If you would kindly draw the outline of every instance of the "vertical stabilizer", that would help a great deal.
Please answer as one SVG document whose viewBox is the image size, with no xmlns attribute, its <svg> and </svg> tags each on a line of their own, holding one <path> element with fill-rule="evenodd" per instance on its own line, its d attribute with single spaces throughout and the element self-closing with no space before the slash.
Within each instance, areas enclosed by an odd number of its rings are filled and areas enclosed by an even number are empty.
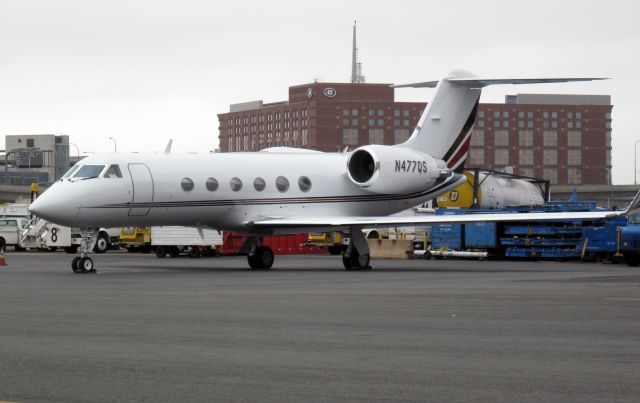
<svg viewBox="0 0 640 403">
<path fill-rule="evenodd" d="M 444 160 L 449 168 L 460 173 L 463 169 L 469 148 L 472 128 L 475 121 L 481 91 L 480 87 L 452 81 L 448 79 L 472 79 L 474 75 L 461 71 L 452 73 L 446 78 L 436 84 L 432 82 L 422 86 L 436 86 L 435 95 L 424 111 L 412 135 L 402 146 L 409 147 L 428 154 L 435 158 Z"/>
</svg>

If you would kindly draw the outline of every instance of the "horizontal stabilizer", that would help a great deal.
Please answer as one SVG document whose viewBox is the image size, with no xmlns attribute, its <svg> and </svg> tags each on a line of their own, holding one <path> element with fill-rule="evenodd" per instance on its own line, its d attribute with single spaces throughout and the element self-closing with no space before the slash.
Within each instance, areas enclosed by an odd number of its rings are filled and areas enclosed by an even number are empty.
<svg viewBox="0 0 640 403">
<path fill-rule="evenodd" d="M 396 88 L 434 88 L 438 85 L 438 81 L 429 81 L 427 82 L 409 84 L 395 85 L 391 85 L 391 87 Z"/>
<path fill-rule="evenodd" d="M 640 212 L 640 191 L 634 198 L 627 208 L 624 213 L 626 216 L 638 213 Z"/>
<path fill-rule="evenodd" d="M 582 78 L 540 78 L 518 79 L 486 79 L 474 77 L 468 78 L 450 78 L 446 79 L 448 82 L 456 84 L 463 84 L 470 87 L 477 88 L 481 88 L 489 85 L 512 84 L 530 84 L 553 83 L 575 82 L 586 81 L 606 80 L 607 78 L 590 77 Z M 435 88 L 439 81 L 429 81 L 418 83 L 397 85 L 393 85 L 394 88 Z"/>
</svg>

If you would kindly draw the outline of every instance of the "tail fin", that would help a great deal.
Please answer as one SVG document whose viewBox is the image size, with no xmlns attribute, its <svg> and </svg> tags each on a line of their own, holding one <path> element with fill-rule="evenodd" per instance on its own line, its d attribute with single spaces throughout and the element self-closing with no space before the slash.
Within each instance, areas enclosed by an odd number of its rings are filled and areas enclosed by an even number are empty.
<svg viewBox="0 0 640 403">
<path fill-rule="evenodd" d="M 438 82 L 425 83 L 411 86 L 436 86 L 436 93 L 432 100 L 427 106 L 410 138 L 402 145 L 427 153 L 433 157 L 445 161 L 448 167 L 457 172 L 462 172 L 470 144 L 471 132 L 476 116 L 481 90 L 467 85 L 460 85 L 449 80 L 453 78 L 472 78 L 471 74 L 464 72 L 454 72 L 448 77 Z"/>
<path fill-rule="evenodd" d="M 554 78 L 532 79 L 484 79 L 478 78 L 465 71 L 454 71 L 439 82 L 435 81 L 413 84 L 395 86 L 396 88 L 405 87 L 436 87 L 436 92 L 432 100 L 425 109 L 414 131 L 408 140 L 399 146 L 409 147 L 428 154 L 435 158 L 443 160 L 449 168 L 457 172 L 462 172 L 470 144 L 471 134 L 477 111 L 482 87 L 497 84 L 525 84 L 599 80 L 604 78 Z"/>
</svg>

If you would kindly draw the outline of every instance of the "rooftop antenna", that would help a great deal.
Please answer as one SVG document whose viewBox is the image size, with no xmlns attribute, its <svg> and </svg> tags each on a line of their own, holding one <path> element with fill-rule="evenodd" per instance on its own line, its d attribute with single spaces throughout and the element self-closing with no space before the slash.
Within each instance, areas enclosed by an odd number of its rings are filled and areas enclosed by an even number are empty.
<svg viewBox="0 0 640 403">
<path fill-rule="evenodd" d="M 354 21 L 353 32 L 352 58 L 351 83 L 365 83 L 365 78 L 362 73 L 362 63 L 358 59 L 358 53 L 356 37 L 356 21 Z"/>
</svg>

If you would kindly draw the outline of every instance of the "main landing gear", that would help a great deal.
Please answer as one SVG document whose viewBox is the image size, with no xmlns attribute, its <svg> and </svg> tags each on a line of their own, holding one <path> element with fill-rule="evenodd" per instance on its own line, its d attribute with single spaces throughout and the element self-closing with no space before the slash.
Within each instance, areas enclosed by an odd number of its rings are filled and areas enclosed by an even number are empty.
<svg viewBox="0 0 640 403">
<path fill-rule="evenodd" d="M 343 264 L 346 270 L 370 270 L 371 266 L 369 265 L 370 259 L 370 252 L 367 241 L 361 228 L 351 227 L 350 229 L 351 241 L 343 255 Z"/>
<path fill-rule="evenodd" d="M 247 257 L 249 265 L 252 269 L 261 269 L 266 270 L 271 268 L 274 262 L 274 254 L 271 248 L 267 246 L 263 245 L 259 245 L 260 238 L 251 238 L 251 242 L 252 244 Z"/>
<path fill-rule="evenodd" d="M 79 249 L 81 255 L 76 257 L 72 260 L 71 267 L 74 273 L 96 273 L 92 259 L 88 256 L 89 252 L 95 247 L 99 232 L 99 229 L 81 229 L 82 240 Z"/>
</svg>

